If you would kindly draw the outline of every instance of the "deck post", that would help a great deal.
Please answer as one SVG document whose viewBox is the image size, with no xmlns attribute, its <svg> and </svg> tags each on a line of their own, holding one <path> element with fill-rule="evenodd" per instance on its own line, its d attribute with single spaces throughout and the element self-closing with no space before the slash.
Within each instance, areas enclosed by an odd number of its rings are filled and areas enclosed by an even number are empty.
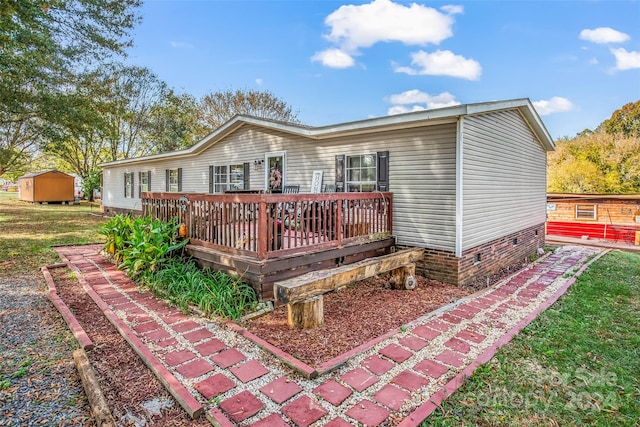
<svg viewBox="0 0 640 427">
<path fill-rule="evenodd" d="M 267 254 L 268 248 L 268 229 L 267 213 L 266 200 L 262 196 L 259 203 L 258 226 L 257 232 L 258 230 L 257 250 L 259 259 L 265 259 Z"/>
<path fill-rule="evenodd" d="M 342 241 L 343 233 L 341 232 L 342 228 L 342 224 L 343 204 L 344 200 L 341 198 L 336 201 L 337 205 L 335 223 L 335 235 L 337 240 L 338 246 L 342 246 Z"/>
</svg>

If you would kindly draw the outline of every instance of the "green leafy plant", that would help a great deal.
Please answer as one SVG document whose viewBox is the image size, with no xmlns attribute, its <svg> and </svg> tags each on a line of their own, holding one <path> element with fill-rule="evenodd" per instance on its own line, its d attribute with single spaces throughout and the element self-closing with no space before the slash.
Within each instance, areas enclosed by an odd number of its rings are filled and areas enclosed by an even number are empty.
<svg viewBox="0 0 640 427">
<path fill-rule="evenodd" d="M 254 310 L 257 304 L 257 297 L 253 288 L 236 277 L 217 271 L 213 271 L 207 268 L 203 270 L 199 268 L 193 260 L 174 259 L 169 260 L 156 272 L 148 272 L 142 275 L 140 281 L 157 295 L 162 296 L 185 311 L 191 306 L 199 307 L 207 316 L 215 315 L 232 319 L 237 319 L 244 313 Z"/>
<path fill-rule="evenodd" d="M 128 244 L 128 240 L 132 232 L 134 219 L 128 215 L 117 215 L 105 223 L 99 230 L 99 234 L 106 236 L 106 241 L 103 249 L 108 253 L 113 256 L 116 262 L 120 262 L 122 259 L 124 249 Z"/>
<path fill-rule="evenodd" d="M 119 268 L 126 269 L 130 277 L 135 278 L 146 270 L 152 272 L 158 271 L 159 267 L 169 259 L 173 253 L 187 244 L 188 239 L 179 238 L 178 233 L 180 225 L 175 217 L 170 222 L 165 222 L 149 217 L 135 219 L 132 223 L 130 235 L 122 252 L 122 262 Z"/>
</svg>

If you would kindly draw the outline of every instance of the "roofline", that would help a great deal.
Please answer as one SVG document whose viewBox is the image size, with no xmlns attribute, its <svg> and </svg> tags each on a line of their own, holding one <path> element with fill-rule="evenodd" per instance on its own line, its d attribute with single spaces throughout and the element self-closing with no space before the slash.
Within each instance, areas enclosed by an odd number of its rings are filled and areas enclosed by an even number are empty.
<svg viewBox="0 0 640 427">
<path fill-rule="evenodd" d="M 554 142 L 532 104 L 528 98 L 459 105 L 453 106 L 348 122 L 316 127 L 312 127 L 291 123 L 281 122 L 245 115 L 236 115 L 231 119 L 188 149 L 135 158 L 103 163 L 99 166 L 114 166 L 124 164 L 152 161 L 162 159 L 195 155 L 207 148 L 244 125 L 252 125 L 275 130 L 316 140 L 395 129 L 447 123 L 455 123 L 461 117 L 514 109 L 519 110 L 547 152 L 555 149 Z"/>
<path fill-rule="evenodd" d="M 33 172 L 26 174 L 18 178 L 19 179 L 26 178 L 30 178 L 38 176 L 49 173 L 56 173 L 65 175 L 70 177 L 74 177 L 73 176 L 67 173 L 60 171 L 56 169 L 49 169 L 47 170 Z"/>
<path fill-rule="evenodd" d="M 632 200 L 640 200 L 640 194 L 592 194 L 570 193 L 547 193 L 547 200 L 584 200 L 607 199 Z"/>
</svg>

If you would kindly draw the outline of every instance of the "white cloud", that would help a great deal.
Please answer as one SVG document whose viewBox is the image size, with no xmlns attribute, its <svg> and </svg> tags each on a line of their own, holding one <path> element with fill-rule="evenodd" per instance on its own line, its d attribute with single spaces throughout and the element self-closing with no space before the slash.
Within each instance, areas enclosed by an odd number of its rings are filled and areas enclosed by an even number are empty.
<svg viewBox="0 0 640 427">
<path fill-rule="evenodd" d="M 346 52 L 355 53 L 360 48 L 369 47 L 379 42 L 387 42 L 398 41 L 408 45 L 438 44 L 445 39 L 452 36 L 453 18 L 448 14 L 441 13 L 435 9 L 414 3 L 407 6 L 395 3 L 389 0 L 374 0 L 370 3 L 361 5 L 344 5 L 326 17 L 325 24 L 330 27 L 330 32 L 325 37 Z"/>
<path fill-rule="evenodd" d="M 640 68 L 640 52 L 636 51 L 628 51 L 623 48 L 612 49 L 614 48 L 610 49 L 611 53 L 615 56 L 616 60 L 616 70 L 626 70 Z"/>
<path fill-rule="evenodd" d="M 414 105 L 414 106 L 410 108 L 402 105 L 397 105 L 389 108 L 387 112 L 387 115 L 394 115 L 408 113 L 410 112 L 423 111 L 425 110 L 425 107 L 417 105 Z"/>
<path fill-rule="evenodd" d="M 312 56 L 311 60 L 320 62 L 324 65 L 328 67 L 335 68 L 347 68 L 352 67 L 355 63 L 353 57 L 343 51 L 339 49 L 328 49 L 317 53 Z"/>
<path fill-rule="evenodd" d="M 185 42 L 175 41 L 170 41 L 170 46 L 174 48 L 180 48 L 191 49 L 195 47 L 191 44 Z"/>
<path fill-rule="evenodd" d="M 263 79 L 261 78 L 256 78 L 255 82 L 257 83 L 255 84 L 262 85 L 263 83 Z"/>
<path fill-rule="evenodd" d="M 554 113 L 572 111 L 575 107 L 568 99 L 561 97 L 552 97 L 551 99 L 547 100 L 534 101 L 533 104 L 537 111 L 541 116 L 545 116 Z"/>
<path fill-rule="evenodd" d="M 593 65 L 597 65 L 599 63 L 598 59 L 594 57 L 589 60 L 589 64 Z"/>
<path fill-rule="evenodd" d="M 439 8 L 443 11 L 450 15 L 459 14 L 463 14 L 464 10 L 463 6 L 459 5 L 446 5 Z"/>
<path fill-rule="evenodd" d="M 626 34 L 608 27 L 600 27 L 593 29 L 585 29 L 581 31 L 579 37 L 580 39 L 602 44 L 613 43 L 619 43 L 624 42 L 630 39 L 630 36 Z"/>
<path fill-rule="evenodd" d="M 389 108 L 387 114 L 392 115 L 421 110 L 442 108 L 461 104 L 455 98 L 455 96 L 447 92 L 436 95 L 431 95 L 417 89 L 413 89 L 397 94 L 389 96 L 389 103 L 396 104 Z M 408 104 L 415 104 L 409 107 Z"/>
<path fill-rule="evenodd" d="M 394 71 L 404 73 L 411 75 L 443 75 L 462 78 L 472 80 L 478 80 L 482 72 L 482 68 L 478 62 L 472 59 L 467 59 L 448 50 L 439 50 L 433 53 L 428 53 L 423 51 L 419 51 L 411 54 L 413 67 L 396 67 Z"/>
</svg>

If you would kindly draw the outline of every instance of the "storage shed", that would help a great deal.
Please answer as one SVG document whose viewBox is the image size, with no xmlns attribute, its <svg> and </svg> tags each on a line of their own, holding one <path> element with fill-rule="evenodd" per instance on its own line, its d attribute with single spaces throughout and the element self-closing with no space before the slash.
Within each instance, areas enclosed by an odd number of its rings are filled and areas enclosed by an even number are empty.
<svg viewBox="0 0 640 427">
<path fill-rule="evenodd" d="M 25 175 L 19 178 L 18 182 L 19 188 L 19 200 L 38 203 L 49 202 L 74 202 L 74 177 L 65 173 L 55 170 L 46 170 Z"/>
</svg>

